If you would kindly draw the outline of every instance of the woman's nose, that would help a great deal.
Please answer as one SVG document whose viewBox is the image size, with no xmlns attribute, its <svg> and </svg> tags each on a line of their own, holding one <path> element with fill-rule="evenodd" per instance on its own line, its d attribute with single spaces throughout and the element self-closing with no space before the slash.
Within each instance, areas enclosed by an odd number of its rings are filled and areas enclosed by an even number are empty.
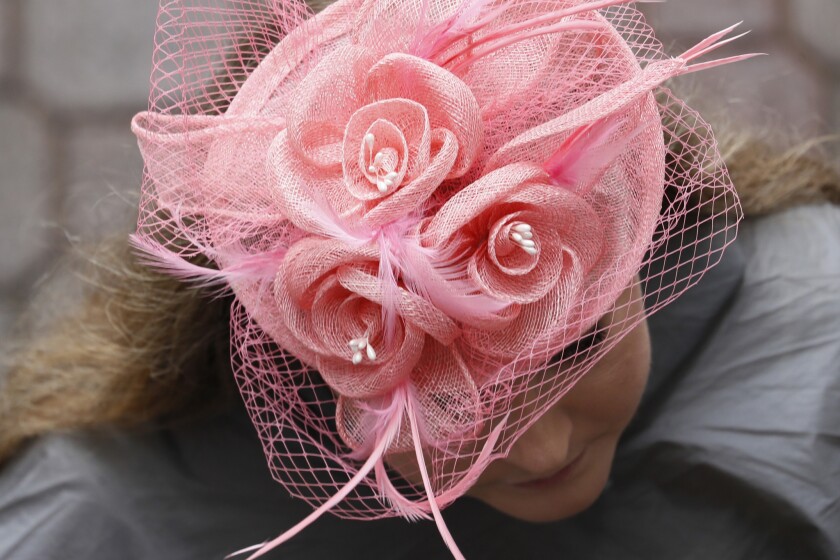
<svg viewBox="0 0 840 560">
<path fill-rule="evenodd" d="M 531 426 L 526 431 L 515 443 L 505 461 L 531 476 L 540 477 L 551 475 L 573 458 L 570 454 L 576 450 L 570 450 L 570 445 L 572 430 L 572 423 L 570 418 L 560 406 L 555 406 L 547 412 Z"/>
</svg>

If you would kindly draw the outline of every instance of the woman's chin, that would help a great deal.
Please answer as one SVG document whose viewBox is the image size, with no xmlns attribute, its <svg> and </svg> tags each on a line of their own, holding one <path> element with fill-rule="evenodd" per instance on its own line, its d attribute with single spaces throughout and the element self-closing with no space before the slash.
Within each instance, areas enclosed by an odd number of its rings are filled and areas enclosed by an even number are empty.
<svg viewBox="0 0 840 560">
<path fill-rule="evenodd" d="M 603 489 L 603 485 L 598 491 L 588 490 L 564 494 L 562 500 L 556 500 L 549 496 L 543 496 L 535 495 L 528 498 L 515 496 L 515 492 L 508 492 L 500 491 L 487 496 L 474 496 L 504 514 L 522 521 L 533 523 L 546 523 L 558 521 L 572 517 L 588 509 L 597 499 Z"/>
<path fill-rule="evenodd" d="M 596 461 L 588 461 L 589 457 L 583 457 L 574 470 L 566 476 L 556 477 L 524 484 L 498 482 L 474 488 L 470 495 L 508 516 L 531 523 L 545 523 L 563 520 L 578 514 L 589 508 L 598 498 L 605 488 L 609 475 L 611 462 L 603 463 Z"/>
</svg>

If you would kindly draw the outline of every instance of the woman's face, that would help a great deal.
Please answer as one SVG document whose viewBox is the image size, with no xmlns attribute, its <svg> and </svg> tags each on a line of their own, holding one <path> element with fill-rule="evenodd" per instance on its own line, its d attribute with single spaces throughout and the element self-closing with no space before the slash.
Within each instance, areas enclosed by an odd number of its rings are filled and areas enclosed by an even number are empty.
<svg viewBox="0 0 840 560">
<path fill-rule="evenodd" d="M 648 377 L 650 362 L 650 344 L 647 324 L 643 321 L 611 349 L 549 410 L 516 441 L 506 458 L 491 463 L 467 494 L 513 517 L 532 522 L 554 521 L 574 515 L 588 508 L 601 493 L 607 481 L 619 437 L 635 413 Z M 642 305 L 638 282 L 619 297 L 618 310 L 603 317 L 599 324 L 602 328 L 640 314 Z"/>
</svg>

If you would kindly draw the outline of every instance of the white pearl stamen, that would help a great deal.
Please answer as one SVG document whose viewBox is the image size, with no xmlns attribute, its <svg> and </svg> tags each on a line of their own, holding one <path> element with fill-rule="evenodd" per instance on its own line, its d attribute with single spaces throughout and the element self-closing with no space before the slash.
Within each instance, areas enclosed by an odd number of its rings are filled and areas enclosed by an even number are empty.
<svg viewBox="0 0 840 560">
<path fill-rule="evenodd" d="M 365 144 L 368 149 L 368 150 L 372 151 L 374 145 L 375 137 L 372 133 L 367 133 L 364 138 L 364 140 Z"/>
<path fill-rule="evenodd" d="M 532 228 L 529 224 L 523 223 L 519 223 L 511 228 L 510 238 L 527 253 L 532 256 L 537 254 L 536 243 L 532 240 L 533 236 Z"/>
<path fill-rule="evenodd" d="M 365 353 L 370 361 L 374 361 L 376 358 L 376 352 L 370 344 L 366 336 L 350 340 L 348 344 L 354 352 L 352 358 L 352 362 L 355 366 L 363 360 Z"/>
<path fill-rule="evenodd" d="M 386 153 L 381 150 L 374 155 L 373 150 L 375 143 L 375 137 L 373 133 L 367 133 L 364 138 L 364 143 L 368 153 L 368 163 L 367 172 L 375 177 L 370 179 L 376 186 L 379 191 L 384 194 L 392 187 L 396 184 L 396 180 L 399 174 L 394 170 L 383 167 L 383 162 Z"/>
</svg>

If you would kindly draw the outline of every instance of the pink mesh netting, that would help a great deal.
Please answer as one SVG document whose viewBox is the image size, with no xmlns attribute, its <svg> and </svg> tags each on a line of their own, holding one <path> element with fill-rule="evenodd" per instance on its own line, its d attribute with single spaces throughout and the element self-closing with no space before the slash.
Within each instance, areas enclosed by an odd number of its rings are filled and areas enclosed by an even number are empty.
<svg viewBox="0 0 840 560">
<path fill-rule="evenodd" d="M 461 557 L 438 511 L 463 494 L 491 461 L 505 455 L 517 438 L 635 325 L 695 283 L 731 239 L 741 213 L 708 124 L 661 85 L 669 78 L 747 57 L 690 63 L 728 41 L 724 30 L 677 57 L 667 57 L 638 12 L 622 0 L 340 0 L 315 17 L 297 0 L 164 0 L 161 5 L 149 109 L 132 122 L 146 163 L 139 226 L 133 241 L 151 263 L 185 279 L 231 288 L 235 296 L 231 325 L 235 375 L 275 479 L 317 509 L 303 522 L 269 543 L 253 547 L 254 558 L 289 538 L 324 511 L 351 518 L 434 518 L 455 557 Z M 646 279 L 646 308 L 617 300 L 643 268 L 662 271 Z M 579 350 L 575 343 L 621 305 L 603 342 Z M 213 270 L 190 264 L 200 254 L 215 262 Z M 674 238 L 687 240 L 676 251 L 663 249 Z"/>
</svg>

